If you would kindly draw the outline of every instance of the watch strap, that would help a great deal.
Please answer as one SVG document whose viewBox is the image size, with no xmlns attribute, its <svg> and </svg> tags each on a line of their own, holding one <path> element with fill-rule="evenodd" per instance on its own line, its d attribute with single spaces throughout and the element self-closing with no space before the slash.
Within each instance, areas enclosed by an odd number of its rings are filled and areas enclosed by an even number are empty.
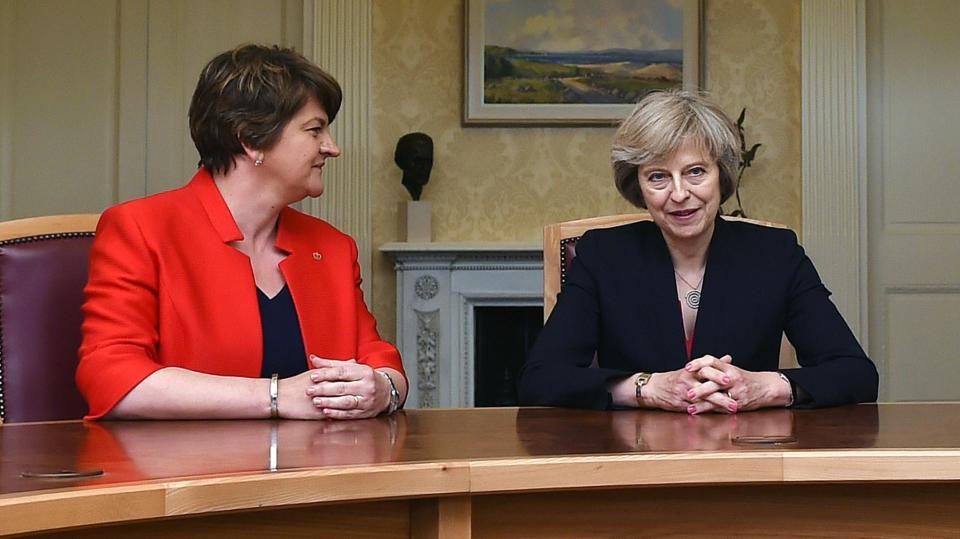
<svg viewBox="0 0 960 539">
<path fill-rule="evenodd" d="M 388 406 L 383 413 L 387 415 L 393 414 L 400 406 L 400 397 L 399 392 L 392 378 L 387 373 L 380 371 L 376 371 L 385 378 L 389 385 L 390 389 L 390 396 Z"/>
<path fill-rule="evenodd" d="M 642 395 L 642 390 L 644 386 L 648 383 L 652 375 L 651 373 L 639 372 L 635 380 L 636 394 L 636 401 L 638 406 L 643 406 Z"/>
</svg>

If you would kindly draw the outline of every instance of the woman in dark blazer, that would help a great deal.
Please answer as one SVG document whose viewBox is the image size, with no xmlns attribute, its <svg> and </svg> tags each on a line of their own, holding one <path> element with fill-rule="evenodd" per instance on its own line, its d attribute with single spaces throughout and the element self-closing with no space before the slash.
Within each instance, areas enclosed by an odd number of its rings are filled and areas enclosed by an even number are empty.
<svg viewBox="0 0 960 539">
<path fill-rule="evenodd" d="M 218 55 L 203 69 L 191 103 L 188 120 L 202 166 L 185 187 L 111 207 L 101 217 L 91 254 L 77 382 L 90 407 L 90 418 L 245 418 L 354 419 L 394 412 L 406 396 L 406 381 L 397 347 L 381 339 L 363 298 L 355 241 L 328 223 L 290 208 L 289 204 L 324 193 L 323 168 L 340 153 L 329 128 L 340 107 L 342 92 L 336 80 L 293 50 L 249 44 Z"/>
<path fill-rule="evenodd" d="M 557 304 L 524 365 L 520 385 L 521 400 L 527 404 L 596 408 L 639 407 L 698 413 L 714 411 L 731 413 L 774 406 L 827 406 L 876 400 L 878 372 L 847 326 L 792 231 L 719 218 L 720 205 L 733 193 L 740 147 L 735 125 L 716 105 L 690 92 L 672 91 L 651 94 L 641 101 L 616 133 L 612 154 L 616 187 L 629 202 L 648 210 L 654 220 L 587 232 L 577 243 L 577 254 Z M 778 370 L 780 339 L 784 331 L 795 348 L 801 368 Z M 600 368 L 589 368 L 595 355 Z"/>
</svg>

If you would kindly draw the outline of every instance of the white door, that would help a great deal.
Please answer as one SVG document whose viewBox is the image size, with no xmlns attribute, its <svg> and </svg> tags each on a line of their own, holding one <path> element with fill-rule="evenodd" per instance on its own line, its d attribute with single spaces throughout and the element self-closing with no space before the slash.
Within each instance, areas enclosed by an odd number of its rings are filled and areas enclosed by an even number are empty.
<svg viewBox="0 0 960 539">
<path fill-rule="evenodd" d="M 881 376 L 881 401 L 960 400 L 960 32 L 960 3 L 955 0 L 879 0 L 866 2 L 867 152 L 870 285 L 870 355 L 877 361 Z"/>
</svg>

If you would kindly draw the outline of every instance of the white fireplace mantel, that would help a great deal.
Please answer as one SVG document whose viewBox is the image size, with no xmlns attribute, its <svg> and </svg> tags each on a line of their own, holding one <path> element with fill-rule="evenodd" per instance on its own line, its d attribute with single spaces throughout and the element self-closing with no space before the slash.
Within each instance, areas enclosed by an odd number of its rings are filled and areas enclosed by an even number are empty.
<svg viewBox="0 0 960 539">
<path fill-rule="evenodd" d="M 381 246 L 380 251 L 394 258 L 397 277 L 397 340 L 410 385 L 406 407 L 472 407 L 474 403 L 474 308 L 485 306 L 543 306 L 543 266 L 542 245 L 538 243 L 431 242 L 427 243 L 389 243 Z"/>
</svg>

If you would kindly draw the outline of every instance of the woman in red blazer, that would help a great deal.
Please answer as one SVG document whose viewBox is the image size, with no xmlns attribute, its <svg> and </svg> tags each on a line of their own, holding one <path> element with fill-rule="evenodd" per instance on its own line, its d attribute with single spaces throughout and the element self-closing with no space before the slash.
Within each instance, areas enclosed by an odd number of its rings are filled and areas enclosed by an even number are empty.
<svg viewBox="0 0 960 539">
<path fill-rule="evenodd" d="M 201 158 L 201 167 L 187 186 L 109 208 L 101 217 L 91 255 L 77 383 L 90 406 L 90 418 L 362 418 L 395 411 L 405 399 L 407 384 L 397 348 L 379 337 L 375 321 L 363 301 L 355 241 L 327 223 L 289 208 L 289 204 L 323 194 L 322 170 L 327 160 L 341 154 L 329 131 L 343 97 L 337 81 L 294 51 L 250 44 L 218 55 L 203 70 L 192 100 L 189 115 L 191 133 Z"/>
</svg>

